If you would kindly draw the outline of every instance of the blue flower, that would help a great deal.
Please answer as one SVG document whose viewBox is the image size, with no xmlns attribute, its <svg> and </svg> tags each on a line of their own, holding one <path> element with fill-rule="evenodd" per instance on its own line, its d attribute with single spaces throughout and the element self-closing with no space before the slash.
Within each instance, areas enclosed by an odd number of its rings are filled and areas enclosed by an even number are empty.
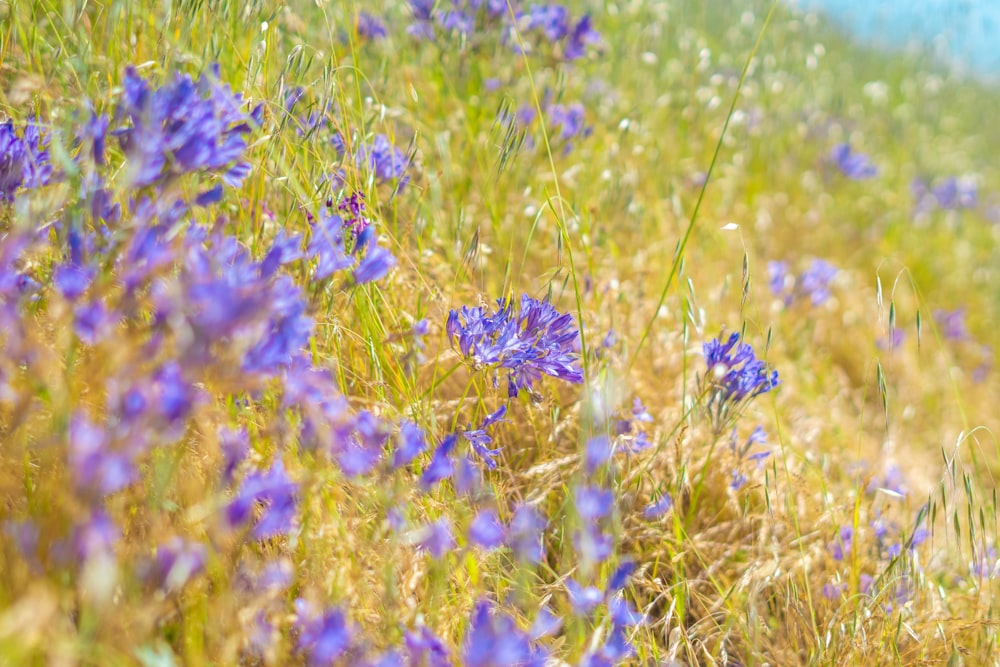
<svg viewBox="0 0 1000 667">
<path fill-rule="evenodd" d="M 340 216 L 334 214 L 323 215 L 311 225 L 311 238 L 306 252 L 309 258 L 318 259 L 314 276 L 314 280 L 322 280 L 335 273 L 351 267 L 353 263 L 352 259 L 346 255 L 344 244 L 344 223 Z"/>
<path fill-rule="evenodd" d="M 838 269 L 823 259 L 814 259 L 807 270 L 801 275 L 801 290 L 808 295 L 814 306 L 821 305 L 827 301 L 830 295 L 829 286 L 838 273 Z"/>
<path fill-rule="evenodd" d="M 572 538 L 573 545 L 583 563 L 592 565 L 604 562 L 613 554 L 614 544 L 612 537 L 601 530 L 598 525 L 586 522 L 581 530 L 574 531 Z"/>
<path fill-rule="evenodd" d="M 453 667 L 448 650 L 444 642 L 425 626 L 421 625 L 416 631 L 404 631 L 404 645 L 410 661 L 409 665 L 422 665 L 426 667 Z"/>
<path fill-rule="evenodd" d="M 870 160 L 868 156 L 862 153 L 853 153 L 850 145 L 846 143 L 837 144 L 831 151 L 830 158 L 842 173 L 849 178 L 855 180 L 861 180 L 873 178 L 879 173 L 878 169 Z"/>
<path fill-rule="evenodd" d="M 526 505 L 521 505 L 515 511 L 508 530 L 507 541 L 519 561 L 531 564 L 539 563 L 544 555 L 544 547 L 542 541 L 542 532 L 547 524 L 536 508 Z"/>
<path fill-rule="evenodd" d="M 376 134 L 370 142 L 361 142 L 356 146 L 355 161 L 357 168 L 370 170 L 378 182 L 396 182 L 400 192 L 411 181 L 406 171 L 410 165 L 410 161 L 404 152 L 395 146 L 385 134 Z M 344 154 L 346 150 L 346 144 L 342 135 L 335 133 L 333 141 L 334 147 L 338 154 Z"/>
<path fill-rule="evenodd" d="M 470 443 L 474 451 L 481 457 L 488 468 L 495 469 L 497 464 L 495 458 L 500 452 L 499 448 L 491 449 L 487 446 L 494 440 L 485 430 L 491 425 L 504 419 L 507 409 L 506 404 L 484 419 L 478 428 L 467 430 L 462 432 L 463 437 Z"/>
<path fill-rule="evenodd" d="M 101 341 L 109 331 L 115 319 L 105 306 L 102 300 L 98 299 L 91 302 L 78 304 L 74 309 L 74 331 L 82 342 L 89 345 L 94 345 Z"/>
<path fill-rule="evenodd" d="M 616 596 L 608 602 L 609 615 L 615 627 L 629 627 L 641 624 L 645 622 L 645 616 L 634 609 L 630 603 L 622 597 Z"/>
<path fill-rule="evenodd" d="M 298 615 L 294 625 L 298 632 L 297 649 L 308 656 L 308 664 L 314 667 L 325 667 L 333 664 L 349 650 L 357 631 L 348 621 L 345 613 L 338 608 L 334 608 L 321 615 L 315 614 L 304 600 L 298 599 L 295 604 Z"/>
<path fill-rule="evenodd" d="M 421 529 L 416 543 L 418 547 L 428 552 L 434 559 L 439 560 L 457 545 L 451 530 L 450 523 L 446 518 L 441 518 Z"/>
<path fill-rule="evenodd" d="M 118 103 L 116 121 L 122 125 L 111 133 L 117 136 L 128 159 L 134 185 L 138 187 L 165 183 L 173 176 L 201 171 L 217 173 L 230 185 L 238 185 L 248 170 L 248 164 L 239 162 L 247 146 L 246 135 L 259 120 L 260 106 L 249 114 L 241 110 L 243 98 L 219 82 L 219 71 L 217 66 L 196 81 L 185 75 L 175 75 L 174 80 L 155 89 L 131 66 L 126 69 L 123 84 L 124 91 Z"/>
<path fill-rule="evenodd" d="M 0 202 L 13 201 L 15 192 L 20 188 L 31 189 L 45 185 L 52 179 L 53 169 L 49 161 L 49 153 L 44 147 L 46 142 L 42 137 L 38 123 L 30 118 L 19 137 L 15 130 L 14 125 L 11 121 L 0 124 Z"/>
<path fill-rule="evenodd" d="M 72 262 L 67 262 L 56 267 L 53 272 L 53 283 L 65 299 L 75 301 L 88 289 L 96 274 L 96 270 L 92 267 L 84 267 Z"/>
<path fill-rule="evenodd" d="M 574 613 L 579 616 L 587 616 L 591 614 L 604 599 L 604 593 L 599 589 L 593 586 L 583 587 L 570 577 L 565 584 L 569 598 L 570 603 Z"/>
<path fill-rule="evenodd" d="M 530 636 L 518 627 L 512 618 L 504 614 L 494 612 L 493 605 L 485 600 L 480 600 L 474 607 L 463 654 L 463 664 L 468 667 L 543 667 L 546 663 L 547 654 L 533 646 Z"/>
<path fill-rule="evenodd" d="M 721 403 L 736 403 L 766 393 L 779 384 L 777 371 L 768 371 L 766 364 L 762 361 L 757 359 L 751 346 L 745 343 L 738 344 L 740 337 L 738 333 L 733 333 L 725 343 L 718 339 L 714 339 L 704 344 L 703 351 L 713 392 L 713 400 L 717 400 Z"/>
<path fill-rule="evenodd" d="M 121 538 L 121 532 L 109 515 L 102 510 L 96 510 L 86 521 L 78 524 L 74 532 L 73 543 L 77 557 L 83 561 L 98 557 L 106 557 L 113 556 L 114 547 Z"/>
<path fill-rule="evenodd" d="M 473 519 L 468 530 L 468 537 L 471 542 L 487 550 L 492 550 L 501 546 L 505 539 L 505 530 L 498 518 L 495 511 L 488 509 L 482 511 Z"/>
<path fill-rule="evenodd" d="M 610 490 L 592 486 L 577 486 L 574 490 L 576 510 L 582 520 L 586 523 L 596 522 L 609 515 L 614 505 L 614 493 Z"/>
<path fill-rule="evenodd" d="M 665 493 L 644 508 L 643 513 L 644 518 L 649 519 L 653 519 L 658 518 L 666 514 L 673 506 L 672 498 L 670 494 Z"/>
<path fill-rule="evenodd" d="M 181 588 L 192 578 L 198 575 L 204 570 L 208 555 L 207 548 L 203 544 L 184 540 L 178 536 L 157 547 L 155 559 L 155 568 L 160 587 L 167 591 L 177 590 Z"/>
<path fill-rule="evenodd" d="M 247 522 L 256 506 L 262 511 L 251 532 L 253 538 L 261 540 L 291 532 L 297 509 L 296 495 L 299 486 L 289 478 L 280 459 L 276 459 L 271 468 L 265 472 L 257 471 L 247 476 L 235 497 L 226 510 L 226 518 L 231 527 L 238 527 Z"/>
<path fill-rule="evenodd" d="M 400 424 L 400 431 L 398 437 L 398 445 L 393 455 L 392 464 L 392 469 L 398 469 L 410 463 L 428 447 L 424 431 L 412 422 L 405 421 Z"/>
<path fill-rule="evenodd" d="M 592 474 L 602 465 L 606 463 L 610 459 L 612 450 L 612 443 L 609 437 L 605 434 L 600 434 L 590 438 L 585 445 L 585 469 L 588 474 Z"/>
<path fill-rule="evenodd" d="M 354 271 L 353 277 L 356 284 L 363 284 L 381 279 L 386 275 L 391 268 L 395 266 L 397 262 L 395 258 L 389 251 L 382 247 L 378 246 L 371 246 L 359 264 Z"/>
<path fill-rule="evenodd" d="M 357 33 L 360 37 L 371 40 L 380 40 L 386 38 L 388 34 L 385 24 L 377 17 L 365 11 L 360 11 L 357 16 L 357 20 L 356 25 Z"/>
<path fill-rule="evenodd" d="M 444 479 L 451 477 L 454 472 L 454 466 L 451 456 L 457 442 L 457 435 L 451 434 L 446 436 L 433 454 L 431 460 L 421 475 L 420 484 L 423 489 L 427 491 Z"/>
<path fill-rule="evenodd" d="M 960 307 L 950 311 L 945 309 L 936 309 L 933 314 L 935 320 L 942 329 L 945 340 L 958 341 L 966 340 L 970 337 L 965 322 L 965 309 Z"/>
<path fill-rule="evenodd" d="M 68 444 L 68 456 L 70 465 L 78 487 L 83 490 L 91 490 L 103 495 L 111 494 L 132 484 L 139 476 L 131 453 L 113 448 L 108 432 L 96 425 L 83 413 L 76 413 L 70 422 Z"/>
<path fill-rule="evenodd" d="M 245 460 L 249 450 L 249 435 L 246 429 L 233 430 L 226 428 L 219 428 L 219 444 L 223 457 L 223 464 L 222 477 L 224 481 L 231 482 L 238 466 Z"/>
<path fill-rule="evenodd" d="M 498 300 L 498 311 L 490 317 L 484 309 L 463 307 L 460 311 L 451 310 L 445 327 L 453 344 L 457 344 L 462 355 L 476 366 L 507 370 L 508 375 L 508 395 L 515 398 L 522 389 L 531 392 L 534 382 L 546 375 L 574 383 L 583 383 L 583 373 L 579 366 L 577 349 L 579 336 L 571 315 L 559 313 L 551 304 L 523 295 L 516 313 L 512 301 Z"/>
</svg>

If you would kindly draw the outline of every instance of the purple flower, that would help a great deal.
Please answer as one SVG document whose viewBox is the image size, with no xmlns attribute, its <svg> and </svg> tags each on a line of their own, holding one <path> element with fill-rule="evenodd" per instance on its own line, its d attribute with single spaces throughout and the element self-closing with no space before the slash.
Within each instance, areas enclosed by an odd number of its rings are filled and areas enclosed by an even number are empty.
<svg viewBox="0 0 1000 667">
<path fill-rule="evenodd" d="M 359 11 L 357 17 L 357 24 L 356 22 L 357 33 L 360 37 L 371 40 L 380 40 L 386 38 L 388 34 L 386 27 L 381 19 L 365 11 Z"/>
<path fill-rule="evenodd" d="M 453 667 L 448 650 L 444 642 L 425 626 L 421 625 L 416 631 L 404 631 L 404 643 L 411 665 L 427 667 Z"/>
<path fill-rule="evenodd" d="M 627 585 L 629 580 L 635 572 L 637 568 L 636 561 L 629 559 L 624 559 L 618 566 L 609 578 L 606 585 L 606 592 L 610 595 L 621 591 Z"/>
<path fill-rule="evenodd" d="M 305 254 L 302 248 L 303 238 L 300 234 L 288 235 L 283 228 L 277 234 L 272 242 L 271 247 L 261 263 L 260 270 L 261 278 L 267 278 L 274 274 L 280 267 L 303 258 Z"/>
<path fill-rule="evenodd" d="M 885 491 L 900 498 L 907 496 L 908 491 L 905 476 L 901 468 L 895 464 L 889 464 L 885 466 L 885 471 L 882 476 L 874 475 L 868 484 L 866 490 L 869 494 L 880 490 Z"/>
<path fill-rule="evenodd" d="M 567 105 L 557 104 L 549 107 L 547 111 L 553 128 L 559 131 L 557 136 L 560 140 L 567 141 L 575 137 L 587 136 L 590 132 L 590 128 L 585 127 L 585 110 L 582 104 L 577 103 Z"/>
<path fill-rule="evenodd" d="M 951 311 L 943 309 L 936 309 L 933 314 L 935 320 L 942 329 L 945 339 L 955 341 L 963 341 L 970 338 L 965 321 L 965 309 L 961 307 Z"/>
<path fill-rule="evenodd" d="M 605 561 L 613 554 L 614 543 L 612 537 L 601 530 L 599 526 L 587 523 L 581 530 L 575 531 L 572 536 L 573 545 L 583 563 L 590 564 L 597 564 Z"/>
<path fill-rule="evenodd" d="M 245 460 L 249 450 L 249 435 L 246 428 L 235 430 L 220 427 L 219 432 L 220 449 L 223 456 L 223 464 L 222 477 L 227 483 L 232 482 L 237 467 Z"/>
<path fill-rule="evenodd" d="M 544 547 L 542 541 L 542 532 L 545 528 L 546 522 L 536 508 L 526 505 L 521 505 L 515 511 L 510 523 L 507 536 L 507 541 L 519 561 L 531 564 L 538 564 L 544 556 Z"/>
<path fill-rule="evenodd" d="M 322 280 L 337 272 L 350 268 L 353 264 L 352 259 L 346 255 L 344 244 L 344 221 L 337 215 L 322 215 L 316 222 L 311 225 L 312 234 L 307 250 L 307 257 L 318 260 L 313 280 Z"/>
<path fill-rule="evenodd" d="M 632 415 L 635 420 L 642 422 L 650 423 L 654 421 L 653 417 L 648 411 L 642 402 L 639 397 L 635 397 L 633 401 Z"/>
<path fill-rule="evenodd" d="M 560 5 L 550 4 L 546 5 L 533 5 L 527 14 L 527 30 L 541 30 L 548 40 L 555 42 L 564 38 L 569 32 L 570 27 L 568 10 Z"/>
<path fill-rule="evenodd" d="M 513 303 L 502 299 L 498 300 L 499 310 L 490 317 L 483 309 L 463 307 L 460 311 L 450 310 L 446 329 L 453 344 L 457 344 L 462 355 L 476 366 L 507 370 L 508 376 L 508 395 L 515 398 L 522 389 L 530 392 L 535 381 L 546 375 L 574 383 L 583 382 L 583 374 L 578 364 L 578 334 L 571 315 L 560 313 L 549 304 L 524 295 L 521 299 L 519 311 L 515 313 Z"/>
<path fill-rule="evenodd" d="M 364 194 L 354 190 L 348 197 L 344 197 L 338 202 L 337 207 L 344 217 L 344 226 L 351 229 L 353 236 L 356 238 L 366 229 L 370 226 L 371 222 L 366 215 L 366 207 Z"/>
<path fill-rule="evenodd" d="M 978 199 L 977 187 L 974 181 L 949 177 L 933 188 L 932 193 L 939 206 L 944 210 L 970 209 L 976 206 Z"/>
<path fill-rule="evenodd" d="M 853 544 L 854 532 L 852 526 L 844 526 L 839 530 L 836 540 L 829 545 L 830 552 L 834 560 L 839 561 L 843 561 L 846 555 L 850 553 Z"/>
<path fill-rule="evenodd" d="M 216 185 L 198 194 L 194 201 L 195 206 L 202 207 L 206 207 L 219 202 L 223 199 L 224 194 L 224 190 L 221 184 L 216 184 Z"/>
<path fill-rule="evenodd" d="M 64 263 L 53 270 L 53 282 L 63 297 L 71 301 L 78 299 L 90 286 L 96 274 L 96 270 L 92 267 L 83 267 L 74 263 Z"/>
<path fill-rule="evenodd" d="M 180 589 L 192 578 L 198 575 L 204 570 L 208 554 L 206 547 L 201 543 L 186 541 L 179 537 L 175 537 L 157 548 L 155 560 L 155 569 L 160 587 L 167 591 L 172 591 Z"/>
<path fill-rule="evenodd" d="M 842 143 L 837 145 L 831 150 L 830 158 L 844 175 L 853 180 L 862 180 L 872 178 L 878 174 L 878 169 L 864 153 L 853 153 L 849 144 Z"/>
<path fill-rule="evenodd" d="M 396 265 L 397 261 L 393 255 L 383 247 L 378 246 L 374 246 L 369 248 L 364 257 L 354 271 L 353 277 L 356 284 L 363 284 L 381 279 L 387 274 L 390 269 Z"/>
<path fill-rule="evenodd" d="M 570 603 L 574 613 L 580 616 L 587 616 L 594 611 L 599 604 L 604 600 L 604 593 L 597 588 L 592 586 L 583 587 L 571 578 L 566 580 L 565 584 L 569 598 Z"/>
<path fill-rule="evenodd" d="M 454 466 L 451 456 L 457 442 L 457 437 L 454 433 L 446 436 L 433 454 L 430 462 L 421 475 L 420 484 L 423 490 L 427 491 L 441 481 L 451 476 L 454 472 Z"/>
<path fill-rule="evenodd" d="M 485 600 L 480 600 L 474 607 L 463 654 L 463 664 L 467 667 L 511 667 L 515 666 L 528 667 L 544 667 L 547 655 L 534 647 L 528 634 L 519 628 L 512 618 L 504 614 L 494 612 L 493 605 Z"/>
<path fill-rule="evenodd" d="M 548 607 L 542 607 L 539 611 L 529 631 L 531 637 L 536 640 L 546 636 L 551 635 L 558 631 L 563 624 L 563 620 L 551 612 Z"/>
<path fill-rule="evenodd" d="M 888 349 L 891 351 L 896 349 L 901 346 L 905 338 L 905 331 L 898 327 L 893 327 L 890 334 L 888 336 L 879 338 L 876 342 L 876 346 L 880 349 Z"/>
<path fill-rule="evenodd" d="M 175 176 L 200 171 L 219 173 L 229 185 L 238 185 L 248 170 L 248 166 L 239 162 L 247 146 L 246 135 L 250 132 L 252 124 L 259 124 L 260 107 L 249 114 L 240 110 L 243 105 L 242 97 L 219 82 L 219 72 L 217 66 L 196 81 L 185 75 L 175 75 L 173 81 L 155 89 L 131 67 L 127 67 L 123 82 L 123 91 L 114 120 L 121 125 L 111 133 L 117 136 L 128 159 L 133 181 L 137 188 L 164 182 Z"/>
<path fill-rule="evenodd" d="M 397 439 L 398 445 L 393 455 L 392 464 L 392 469 L 398 469 L 410 463 L 427 448 L 426 437 L 424 431 L 412 422 L 405 421 L 400 424 L 400 431 Z"/>
<path fill-rule="evenodd" d="M 460 456 L 455 463 L 454 485 L 456 493 L 472 496 L 479 493 L 482 485 L 482 476 L 480 468 L 469 456 Z"/>
<path fill-rule="evenodd" d="M 827 301 L 830 295 L 829 286 L 838 273 L 837 268 L 822 259 L 814 259 L 808 270 L 801 275 L 801 288 L 804 293 L 809 296 L 814 306 L 821 305 Z"/>
<path fill-rule="evenodd" d="M 384 451 L 384 446 L 390 435 L 389 426 L 367 411 L 362 411 L 354 418 L 354 432 L 341 443 L 335 443 L 333 449 L 338 462 L 345 474 L 349 477 L 356 477 L 367 474 L 376 466 Z"/>
<path fill-rule="evenodd" d="M 110 494 L 125 488 L 135 481 L 138 475 L 132 456 L 128 452 L 115 450 L 109 441 L 108 433 L 94 424 L 82 413 L 77 412 L 70 421 L 68 456 L 70 465 L 79 488 L 94 491 L 102 495 Z"/>
<path fill-rule="evenodd" d="M 251 532 L 254 538 L 260 540 L 291 532 L 296 513 L 296 494 L 299 486 L 287 476 L 281 459 L 276 459 L 267 472 L 257 471 L 247 476 L 237 494 L 226 510 L 226 518 L 231 526 L 236 527 L 243 525 L 251 516 L 255 508 L 260 509 L 260 514 Z"/>
<path fill-rule="evenodd" d="M 477 429 L 471 429 L 463 432 L 462 435 L 471 445 L 473 449 L 483 460 L 489 469 L 495 469 L 497 464 L 495 458 L 501 451 L 499 448 L 491 449 L 487 446 L 492 443 L 493 439 L 487 432 L 487 428 L 491 425 L 502 420 L 507 410 L 507 406 L 505 405 L 486 417 Z"/>
<path fill-rule="evenodd" d="M 768 282 L 769 288 L 773 295 L 778 296 L 783 296 L 786 291 L 786 285 L 788 274 L 788 263 L 784 261 L 768 261 L 768 274 L 769 278 Z M 786 298 L 786 304 L 789 302 Z"/>
<path fill-rule="evenodd" d="M 730 472 L 732 478 L 729 484 L 730 489 L 735 492 L 740 490 L 749 480 L 747 476 L 741 473 L 738 469 L 735 469 Z"/>
<path fill-rule="evenodd" d="M 585 448 L 585 468 L 588 474 L 592 474 L 602 465 L 609 461 L 612 453 L 612 444 L 610 438 L 605 434 L 600 434 L 590 438 L 587 442 Z"/>
<path fill-rule="evenodd" d="M 308 656 L 308 664 L 314 667 L 323 667 L 333 664 L 349 650 L 356 634 L 356 630 L 348 621 L 345 613 L 338 608 L 334 608 L 321 615 L 315 614 L 304 600 L 297 599 L 295 605 L 298 616 L 294 624 L 298 632 L 297 647 L 300 652 Z"/>
<path fill-rule="evenodd" d="M 410 161 L 402 150 L 394 146 L 387 136 L 383 134 L 376 134 L 370 143 L 360 142 L 357 147 L 355 162 L 358 168 L 366 168 L 372 171 L 379 182 L 389 182 L 394 181 L 398 183 L 397 187 L 401 191 L 410 180 L 407 171 Z"/>
<path fill-rule="evenodd" d="M 632 605 L 622 597 L 616 596 L 608 602 L 609 615 L 615 627 L 630 627 L 641 624 L 645 622 L 645 616 L 634 609 Z"/>
<path fill-rule="evenodd" d="M 196 399 L 196 395 L 193 387 L 184 377 L 180 365 L 175 361 L 169 361 L 162 366 L 153 377 L 153 383 L 152 390 L 156 398 L 156 408 L 161 417 L 170 425 L 181 426 L 185 423 L 193 408 Z"/>
<path fill-rule="evenodd" d="M 822 596 L 830 600 L 836 600 L 842 597 L 847 584 L 840 583 L 839 585 L 833 582 L 827 582 L 822 588 Z"/>
<path fill-rule="evenodd" d="M 487 550 L 492 550 L 501 546 L 505 539 L 505 530 L 498 518 L 495 511 L 488 509 L 481 511 L 472 521 L 468 530 L 468 537 L 471 542 Z"/>
<path fill-rule="evenodd" d="M 469 12 L 454 10 L 450 10 L 442 14 L 439 22 L 444 30 L 450 32 L 454 32 L 465 35 L 471 34 L 475 28 L 475 20 L 473 15 Z"/>
<path fill-rule="evenodd" d="M 414 18 L 419 21 L 430 21 L 432 17 L 431 13 L 435 4 L 435 0 L 409 0 L 410 8 Z"/>
<path fill-rule="evenodd" d="M 113 323 L 114 319 L 105 306 L 102 300 L 98 299 L 92 302 L 78 304 L 74 309 L 74 331 L 83 343 L 90 345 L 94 345 L 104 338 Z"/>
<path fill-rule="evenodd" d="M 649 519 L 653 519 L 658 518 L 666 514 L 673 507 L 673 503 L 671 495 L 665 493 L 656 500 L 645 507 L 643 511 L 644 518 Z"/>
<path fill-rule="evenodd" d="M 721 404 L 738 402 L 752 398 L 769 391 L 779 383 L 777 370 L 769 372 L 765 363 L 757 359 L 751 346 L 745 343 L 737 344 L 740 339 L 739 333 L 733 333 L 724 344 L 720 338 L 712 340 L 704 344 L 703 351 L 713 390 L 712 402 L 717 401 Z"/>
<path fill-rule="evenodd" d="M 416 544 L 419 548 L 428 552 L 435 560 L 439 560 L 455 547 L 456 543 L 449 522 L 446 518 L 442 518 L 424 527 L 418 532 Z"/>
<path fill-rule="evenodd" d="M 587 46 L 599 44 L 601 37 L 600 33 L 593 28 L 591 16 L 588 14 L 580 18 L 573 28 L 564 48 L 564 57 L 568 60 L 575 60 L 583 57 L 586 53 Z"/>
<path fill-rule="evenodd" d="M 610 514 L 614 504 L 614 495 L 612 491 L 593 486 L 577 486 L 574 490 L 576 510 L 582 520 L 586 523 L 596 522 Z"/>
<path fill-rule="evenodd" d="M 29 119 L 19 137 L 11 121 L 0 124 L 0 203 L 5 201 L 12 202 L 16 191 L 20 188 L 31 189 L 45 185 L 52 179 L 53 169 L 49 161 L 48 151 L 44 149 L 44 144 L 38 123 L 33 119 Z"/>
<path fill-rule="evenodd" d="M 120 531 L 109 515 L 102 510 L 96 510 L 87 521 L 79 524 L 74 532 L 74 537 L 73 541 L 77 557 L 83 561 L 102 556 L 112 556 L 114 548 L 120 538 Z"/>
</svg>

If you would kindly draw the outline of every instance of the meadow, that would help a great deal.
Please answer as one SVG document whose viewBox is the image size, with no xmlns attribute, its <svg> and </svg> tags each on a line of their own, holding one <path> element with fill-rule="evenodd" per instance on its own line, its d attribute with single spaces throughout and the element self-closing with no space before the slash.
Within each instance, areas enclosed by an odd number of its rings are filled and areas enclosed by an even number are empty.
<svg viewBox="0 0 1000 667">
<path fill-rule="evenodd" d="M 563 5 L 521 0 L 120 1 L 0 0 L 0 665 L 334 665 L 383 667 L 613 665 L 998 665 L 997 437 L 1000 198 L 1000 92 L 917 54 L 867 51 L 816 16 L 758 0 L 576 0 Z"/>
</svg>

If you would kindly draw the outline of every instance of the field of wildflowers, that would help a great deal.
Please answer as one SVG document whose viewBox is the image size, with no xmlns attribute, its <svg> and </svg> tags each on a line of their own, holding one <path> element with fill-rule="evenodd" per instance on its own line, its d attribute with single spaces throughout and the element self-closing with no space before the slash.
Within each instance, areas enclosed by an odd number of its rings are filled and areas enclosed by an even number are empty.
<svg viewBox="0 0 1000 667">
<path fill-rule="evenodd" d="M 220 1 L 0 1 L 0 665 L 333 665 L 393 667 L 556 665 L 983 665 L 1000 663 L 998 641 L 997 382 L 1000 205 L 1000 94 L 919 58 L 862 51 L 815 16 L 752 0 L 580 0 L 563 5 L 529 0 Z"/>
</svg>

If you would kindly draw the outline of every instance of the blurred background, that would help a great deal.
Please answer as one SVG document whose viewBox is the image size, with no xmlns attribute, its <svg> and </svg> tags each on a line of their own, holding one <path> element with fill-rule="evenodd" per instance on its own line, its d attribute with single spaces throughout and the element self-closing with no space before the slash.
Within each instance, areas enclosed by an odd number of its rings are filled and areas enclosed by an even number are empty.
<svg viewBox="0 0 1000 667">
<path fill-rule="evenodd" d="M 1000 79 L 1000 3 L 995 0 L 816 0 L 791 0 L 789 4 L 805 10 L 820 11 L 847 32 L 861 41 L 880 48 L 897 49 L 912 49 L 929 53 L 947 64 L 995 83 Z"/>
</svg>

